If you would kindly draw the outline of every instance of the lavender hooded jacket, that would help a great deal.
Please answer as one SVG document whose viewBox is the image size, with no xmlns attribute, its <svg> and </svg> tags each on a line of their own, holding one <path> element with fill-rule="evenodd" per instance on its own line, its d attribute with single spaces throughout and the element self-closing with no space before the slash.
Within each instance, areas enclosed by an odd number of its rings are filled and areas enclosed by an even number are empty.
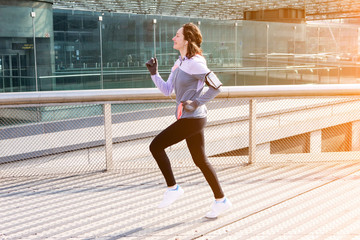
<svg viewBox="0 0 360 240">
<path fill-rule="evenodd" d="M 176 101 L 176 108 L 175 115 L 181 101 L 191 100 L 197 102 L 198 107 L 194 112 L 184 110 L 181 118 L 205 118 L 207 115 L 207 109 L 204 103 L 206 103 L 214 98 L 221 92 L 221 88 L 215 89 L 211 87 L 207 88 L 204 88 L 206 74 L 210 72 L 207 66 L 205 58 L 200 55 L 196 55 L 189 59 L 185 57 L 184 59 L 179 58 L 175 63 L 171 70 L 171 72 L 167 81 L 163 80 L 159 73 L 151 76 L 152 79 L 157 88 L 166 96 L 170 96 L 175 89 Z"/>
</svg>

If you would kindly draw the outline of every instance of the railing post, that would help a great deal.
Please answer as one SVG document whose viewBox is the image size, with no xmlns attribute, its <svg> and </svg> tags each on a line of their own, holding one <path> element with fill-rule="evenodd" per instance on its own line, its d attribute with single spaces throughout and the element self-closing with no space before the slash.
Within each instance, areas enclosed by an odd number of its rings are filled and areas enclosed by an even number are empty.
<svg viewBox="0 0 360 240">
<path fill-rule="evenodd" d="M 112 119 L 111 108 L 111 104 L 108 103 L 103 105 L 104 119 L 105 142 L 105 152 L 106 166 L 106 170 L 108 171 L 113 169 L 113 159 L 112 154 L 113 156 L 112 143 Z"/>
<path fill-rule="evenodd" d="M 256 103 L 256 99 L 250 99 L 249 106 L 249 164 L 256 162 L 256 142 L 257 144 L 256 137 L 256 110 L 257 112 Z"/>
</svg>

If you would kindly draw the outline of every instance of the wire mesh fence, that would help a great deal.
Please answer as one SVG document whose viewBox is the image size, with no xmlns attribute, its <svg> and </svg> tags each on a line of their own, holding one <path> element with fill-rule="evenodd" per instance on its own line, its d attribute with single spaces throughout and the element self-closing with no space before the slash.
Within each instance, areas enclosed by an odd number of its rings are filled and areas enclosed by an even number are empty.
<svg viewBox="0 0 360 240">
<path fill-rule="evenodd" d="M 273 97 L 269 98 L 217 98 L 207 104 L 208 112 L 208 122 L 205 130 L 206 152 L 211 163 L 215 166 L 231 166 L 249 163 L 249 137 L 251 131 L 256 138 L 256 163 L 295 162 L 353 160 L 360 159 L 359 127 L 360 111 L 360 99 L 356 97 Z M 43 104 L 20 106 L 1 106 L 0 111 L 0 177 L 83 173 L 109 170 L 108 160 L 105 151 L 104 103 L 73 103 L 69 104 Z M 167 100 L 155 100 L 140 101 L 106 102 L 111 104 L 112 171 L 140 171 L 157 169 L 157 165 L 149 150 L 149 146 L 153 138 L 164 129 L 175 121 L 175 103 Z M 170 147 L 166 150 L 174 168 L 195 167 L 184 140 Z M 256 121 L 253 130 L 249 123 L 249 113 L 254 110 L 249 108 L 249 100 L 256 100 Z"/>
</svg>

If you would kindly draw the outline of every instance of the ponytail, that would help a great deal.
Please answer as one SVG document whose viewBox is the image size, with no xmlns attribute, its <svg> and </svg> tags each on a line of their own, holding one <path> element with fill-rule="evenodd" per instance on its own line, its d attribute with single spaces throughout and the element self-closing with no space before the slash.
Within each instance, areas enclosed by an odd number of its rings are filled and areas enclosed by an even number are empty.
<svg viewBox="0 0 360 240">
<path fill-rule="evenodd" d="M 202 55 L 201 42 L 202 44 L 202 36 L 200 30 L 195 24 L 191 23 L 188 23 L 183 25 L 183 29 L 184 39 L 188 41 L 186 58 L 187 57 L 189 59 L 197 54 Z"/>
<path fill-rule="evenodd" d="M 193 42 L 189 42 L 187 48 L 187 52 L 186 57 L 189 59 L 197 54 L 202 55 L 202 49 L 197 45 Z"/>
</svg>

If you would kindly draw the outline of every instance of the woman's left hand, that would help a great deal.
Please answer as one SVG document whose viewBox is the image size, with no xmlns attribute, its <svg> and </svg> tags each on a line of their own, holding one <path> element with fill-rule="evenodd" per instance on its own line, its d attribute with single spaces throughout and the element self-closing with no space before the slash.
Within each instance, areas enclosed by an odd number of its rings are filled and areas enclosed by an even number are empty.
<svg viewBox="0 0 360 240">
<path fill-rule="evenodd" d="M 183 102 L 182 101 L 184 109 L 191 112 L 196 110 L 196 109 L 198 106 L 197 102 L 195 101 L 188 100 Z"/>
<path fill-rule="evenodd" d="M 151 58 L 147 63 L 146 61 L 146 66 L 148 69 L 151 75 L 155 75 L 158 71 L 158 63 L 156 58 Z"/>
</svg>

